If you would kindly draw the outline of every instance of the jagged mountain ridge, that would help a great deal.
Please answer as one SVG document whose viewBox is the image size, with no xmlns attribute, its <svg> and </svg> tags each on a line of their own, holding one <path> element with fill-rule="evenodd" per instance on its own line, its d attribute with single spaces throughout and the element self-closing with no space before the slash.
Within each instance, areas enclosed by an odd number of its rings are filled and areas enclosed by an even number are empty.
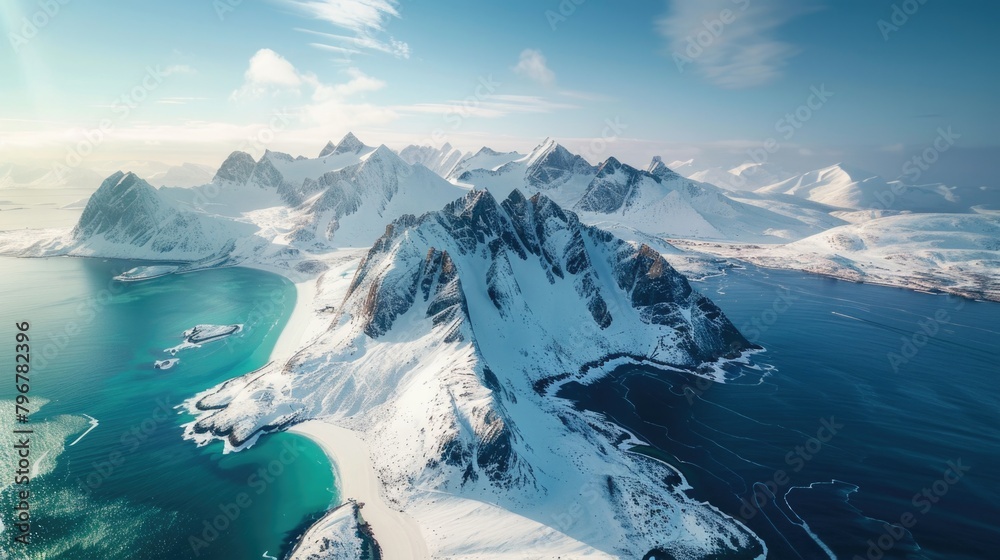
<svg viewBox="0 0 1000 560">
<path fill-rule="evenodd" d="M 473 154 L 469 154 L 456 164 L 454 168 L 445 178 L 457 180 L 461 175 L 467 171 L 481 169 L 490 170 L 494 170 L 508 163 L 525 157 L 525 155 L 516 151 L 506 152 L 500 152 L 484 146 L 480 150 Z"/>
<path fill-rule="evenodd" d="M 188 427 L 188 436 L 206 443 L 217 436 L 238 447 L 261 433 L 314 417 L 324 417 L 366 433 L 388 498 L 402 508 L 419 503 L 420 488 L 494 502 L 518 514 L 539 517 L 593 479 L 614 490 L 565 531 L 574 538 L 633 557 L 660 545 L 678 553 L 751 547 L 752 539 L 715 512 L 693 503 L 664 483 L 668 468 L 617 449 L 613 427 L 594 428 L 594 421 L 551 393 L 563 380 L 589 380 L 606 374 L 605 361 L 638 360 L 691 368 L 723 356 L 733 357 L 751 346 L 711 301 L 692 290 L 687 281 L 650 248 L 626 243 L 601 230 L 585 225 L 542 194 L 528 199 L 515 190 L 501 203 L 487 191 L 475 191 L 435 212 L 394 220 L 361 262 L 329 331 L 290 362 L 235 379 L 196 397 L 197 421 Z M 689 534 L 671 543 L 665 527 L 696 521 L 714 529 L 706 543 Z M 648 512 L 664 508 L 671 513 L 652 519 Z"/>
<path fill-rule="evenodd" d="M 440 207 L 465 193 L 465 189 L 452 185 L 422 165 L 409 165 L 384 145 L 367 155 L 357 164 L 323 174 L 316 180 L 306 179 L 298 190 L 286 195 L 285 200 L 298 203 L 299 211 L 293 233 L 288 238 L 294 241 L 319 247 L 333 243 L 339 246 L 368 246 L 385 230 L 385 224 L 399 216 L 410 213 L 420 213 Z"/>
<path fill-rule="evenodd" d="M 464 153 L 460 150 L 453 148 L 450 143 L 446 143 L 440 148 L 435 148 L 431 146 L 424 146 L 410 145 L 399 151 L 399 156 L 410 165 L 421 164 L 445 179 L 449 178 L 456 166 L 469 155 Z"/>
<path fill-rule="evenodd" d="M 69 250 L 74 254 L 94 253 L 101 256 L 126 258 L 146 253 L 184 260 L 194 260 L 233 249 L 235 236 L 250 234 L 253 228 L 238 223 L 229 229 L 216 221 L 178 207 L 159 195 L 157 189 L 136 175 L 119 171 L 108 177 L 91 197 L 71 235 L 74 242 Z"/>
<path fill-rule="evenodd" d="M 775 239 L 804 237 L 820 230 L 793 218 L 734 200 L 717 187 L 683 178 L 654 158 L 647 171 L 640 170 L 611 157 L 602 164 L 593 180 L 574 207 L 588 223 L 602 224 L 611 222 L 653 235 L 736 240 L 760 241 L 770 237 Z"/>
<path fill-rule="evenodd" d="M 493 169 L 475 169 L 463 172 L 456 181 L 492 191 L 495 196 L 503 198 L 516 189 L 530 193 L 543 192 L 550 198 L 563 207 L 570 208 L 577 202 L 597 173 L 597 168 L 578 155 L 572 153 L 552 139 L 547 139 L 537 146 L 527 155 L 499 166 Z"/>
<path fill-rule="evenodd" d="M 286 232 L 281 235 L 281 241 L 309 251 L 319 251 L 334 247 L 367 247 L 383 232 L 386 223 L 405 213 L 421 213 L 438 208 L 464 194 L 466 189 L 451 184 L 420 164 L 409 164 L 384 145 L 374 148 L 366 145 L 350 132 L 338 144 L 328 143 L 319 158 L 294 158 L 288 154 L 267 150 L 257 162 L 248 153 L 234 152 L 224 162 L 211 185 L 190 190 L 170 190 L 169 194 L 204 211 L 226 212 L 235 217 L 267 207 L 285 207 L 280 217 Z M 273 223 L 260 222 L 261 229 L 272 227 Z"/>
</svg>

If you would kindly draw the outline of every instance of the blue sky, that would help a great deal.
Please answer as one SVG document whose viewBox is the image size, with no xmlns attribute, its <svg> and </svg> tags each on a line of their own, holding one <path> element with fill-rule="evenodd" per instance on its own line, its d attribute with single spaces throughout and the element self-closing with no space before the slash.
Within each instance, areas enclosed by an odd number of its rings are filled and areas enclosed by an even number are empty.
<svg viewBox="0 0 1000 560">
<path fill-rule="evenodd" d="M 235 148 L 258 153 L 265 147 L 310 155 L 351 129 L 368 142 L 400 147 L 410 143 L 453 144 L 462 148 L 528 149 L 548 135 L 598 161 L 612 154 L 638 164 L 653 156 L 737 164 L 772 137 L 781 147 L 768 157 L 788 167 L 803 169 L 846 160 L 890 175 L 949 127 L 960 137 L 939 172 L 956 174 L 995 160 L 998 144 L 1000 78 L 995 33 L 1000 7 L 988 1 L 898 0 L 668 0 L 662 1 L 522 0 L 491 2 L 360 0 L 225 0 L 194 2 L 135 0 L 7 0 L 0 9 L 5 39 L 0 51 L 0 158 L 62 158 L 82 140 L 95 144 L 84 159 L 217 163 Z M 818 100 L 814 88 L 833 93 Z"/>
</svg>

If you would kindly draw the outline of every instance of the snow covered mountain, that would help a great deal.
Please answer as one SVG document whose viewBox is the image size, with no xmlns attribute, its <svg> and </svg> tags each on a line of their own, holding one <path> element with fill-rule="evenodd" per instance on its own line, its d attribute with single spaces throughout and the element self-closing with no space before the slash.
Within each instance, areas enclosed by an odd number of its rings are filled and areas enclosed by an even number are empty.
<svg viewBox="0 0 1000 560">
<path fill-rule="evenodd" d="M 238 239 L 250 237 L 255 228 L 247 224 L 226 223 L 179 208 L 170 201 L 163 198 L 154 187 L 136 175 L 119 171 L 106 179 L 90 199 L 71 235 L 71 240 L 61 251 L 76 255 L 91 255 L 120 258 L 147 258 L 158 255 L 165 259 L 180 260 L 196 260 L 215 255 L 224 255 L 234 249 Z"/>
<path fill-rule="evenodd" d="M 773 194 L 794 196 L 840 209 L 862 210 L 873 209 L 901 212 L 969 212 L 974 202 L 963 203 L 955 190 L 939 185 L 912 186 L 903 184 L 899 181 L 887 181 L 875 174 L 842 164 L 836 165 L 802 174 L 756 190 L 760 194 Z"/>
<path fill-rule="evenodd" d="M 761 187 L 779 182 L 793 176 L 793 174 L 772 163 L 763 163 L 747 162 L 728 170 L 736 179 L 731 184 L 733 190 L 754 190 Z"/>
<path fill-rule="evenodd" d="M 821 231 L 815 225 L 760 207 L 743 204 L 728 197 L 726 192 L 712 185 L 702 184 L 686 179 L 666 166 L 660 157 L 655 157 L 644 172 L 611 157 L 597 168 L 552 140 L 547 140 L 525 157 L 503 165 L 495 170 L 474 170 L 462 174 L 458 181 L 486 189 L 501 197 L 516 189 L 531 193 L 541 192 L 560 205 L 574 209 L 586 223 L 612 229 L 626 228 L 654 236 L 674 236 L 761 242 L 798 239 Z"/>
<path fill-rule="evenodd" d="M 799 270 L 855 281 L 883 284 L 920 290 L 941 291 L 978 299 L 1000 301 L 1000 276 L 996 273 L 1000 265 L 1000 216 L 988 214 L 904 214 L 836 227 L 794 243 L 773 247 L 698 244 L 693 248 L 721 256 L 739 258 L 765 267 Z"/>
<path fill-rule="evenodd" d="M 422 165 L 408 163 L 384 145 L 374 148 L 366 145 L 349 133 L 339 144 L 328 143 L 319 158 L 293 157 L 284 153 L 268 151 L 256 162 L 248 153 L 235 152 L 226 159 L 210 185 L 184 190 L 167 190 L 169 196 L 204 211 L 223 213 L 255 222 L 263 230 L 270 230 L 276 241 L 312 251 L 320 251 L 334 247 L 367 247 L 382 234 L 387 223 L 404 214 L 418 214 L 436 209 L 466 193 L 467 189 L 453 185 Z"/>
<path fill-rule="evenodd" d="M 466 156 L 460 161 L 455 166 L 445 178 L 450 179 L 456 179 L 467 171 L 478 170 L 494 171 L 506 164 L 523 158 L 525 155 L 515 151 L 509 152 L 499 152 L 487 147 L 483 147 L 477 152 Z"/>
<path fill-rule="evenodd" d="M 326 246 L 351 247 L 369 246 L 385 229 L 387 223 L 404 214 L 418 214 L 437 208 L 465 194 L 468 190 L 453 185 L 422 165 L 409 165 L 384 145 L 361 158 L 359 163 L 325 173 L 316 179 L 305 179 L 299 188 L 286 195 L 286 200 L 298 203 L 291 234 L 286 238 L 299 245 L 321 249 Z"/>
<path fill-rule="evenodd" d="M 498 197 L 504 197 L 514 190 L 522 190 L 530 194 L 541 192 L 562 206 L 571 207 L 577 202 L 597 173 L 597 169 L 580 156 L 572 153 L 552 139 L 547 139 L 526 156 L 504 164 L 494 169 L 475 169 L 464 172 L 456 179 L 460 182 L 473 185 L 478 188 L 490 190 Z"/>
<path fill-rule="evenodd" d="M 750 191 L 788 179 L 792 174 L 772 163 L 763 163 L 747 162 L 729 169 L 722 167 L 705 165 L 692 160 L 672 162 L 669 166 L 683 176 L 698 182 L 707 183 L 732 191 Z"/>
<path fill-rule="evenodd" d="M 657 548 L 681 558 L 740 551 L 752 557 L 762 553 L 760 545 L 743 526 L 685 495 L 679 476 L 664 464 L 627 450 L 636 440 L 600 417 L 579 410 L 554 394 L 564 382 L 596 380 L 621 363 L 638 362 L 685 368 L 693 375 L 716 376 L 713 360 L 735 357 L 751 346 L 712 302 L 691 289 L 689 283 L 648 246 L 635 246 L 586 225 L 541 194 L 528 199 L 515 190 L 502 203 L 481 189 L 421 217 L 405 216 L 392 223 L 363 259 L 328 330 L 286 364 L 273 365 L 217 386 L 192 400 L 197 420 L 187 427 L 187 435 L 203 443 L 219 437 L 235 448 L 260 434 L 319 416 L 364 434 L 387 501 L 416 518 L 433 557 L 467 557 L 490 553 L 500 527 L 505 549 L 525 552 L 558 542 L 565 557 L 599 553 L 638 558 Z M 580 513 L 564 514 L 587 486 L 599 493 Z M 469 503 L 493 504 L 489 507 L 466 508 Z"/>
<path fill-rule="evenodd" d="M 435 148 L 431 146 L 424 146 L 410 145 L 400 151 L 399 156 L 409 164 L 420 164 L 426 167 L 443 178 L 448 178 L 458 163 L 471 154 L 466 154 L 452 147 L 449 143 L 445 143 L 441 148 Z"/>
<path fill-rule="evenodd" d="M 384 145 L 377 148 L 366 146 L 350 133 L 339 143 L 322 151 L 327 155 L 313 159 L 268 151 L 258 160 L 243 152 L 233 152 L 220 167 L 210 184 L 189 188 L 163 187 L 156 189 L 134 174 L 114 173 L 90 199 L 73 233 L 54 231 L 35 239 L 12 231 L 0 241 L 0 251 L 10 254 L 86 254 L 96 256 L 188 261 L 226 258 L 231 262 L 289 261 L 301 257 L 299 251 L 324 251 L 336 247 L 367 247 L 384 232 L 385 225 L 403 214 L 419 214 L 439 208 L 466 193 L 467 189 L 453 185 L 421 165 L 409 165 Z"/>
<path fill-rule="evenodd" d="M 348 132 L 338 144 L 333 144 L 332 141 L 328 142 L 319 155 L 319 158 L 326 158 L 330 156 L 335 156 L 349 154 L 361 155 L 370 151 L 370 147 L 366 145 L 352 133 Z"/>
<path fill-rule="evenodd" d="M 712 185 L 698 183 L 682 177 L 665 166 L 659 158 L 654 158 L 646 172 L 623 163 L 612 157 L 602 164 L 595 177 L 574 207 L 585 222 L 603 226 L 624 226 L 650 235 L 724 240 L 769 241 L 800 238 L 821 231 L 795 218 L 733 200 L 722 190 Z"/>
</svg>

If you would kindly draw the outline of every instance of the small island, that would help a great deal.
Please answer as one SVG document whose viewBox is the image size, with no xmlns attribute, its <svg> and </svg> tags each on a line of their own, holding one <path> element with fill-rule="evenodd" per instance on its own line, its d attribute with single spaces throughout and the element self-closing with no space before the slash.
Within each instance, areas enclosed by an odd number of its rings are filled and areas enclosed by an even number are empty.
<svg viewBox="0 0 1000 560">
<path fill-rule="evenodd" d="M 162 277 L 176 272 L 181 267 L 170 265 L 158 265 L 154 266 L 141 266 L 133 268 L 118 275 L 114 276 L 114 280 L 125 282 L 134 282 Z"/>
<path fill-rule="evenodd" d="M 174 347 L 164 350 L 174 356 L 178 351 L 188 348 L 198 347 L 204 343 L 220 340 L 241 332 L 244 326 L 243 324 L 221 325 L 200 324 L 183 332 L 184 342 Z"/>
<path fill-rule="evenodd" d="M 158 360 L 154 362 L 154 368 L 161 370 L 166 370 L 171 368 L 179 362 L 180 360 L 176 358 L 172 358 L 170 359 L 162 360 Z"/>
</svg>

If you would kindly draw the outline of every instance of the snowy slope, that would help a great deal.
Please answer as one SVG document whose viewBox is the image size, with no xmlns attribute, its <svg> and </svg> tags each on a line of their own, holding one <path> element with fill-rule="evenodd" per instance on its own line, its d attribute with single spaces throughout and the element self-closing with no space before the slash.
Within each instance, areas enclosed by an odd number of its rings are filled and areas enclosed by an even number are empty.
<svg viewBox="0 0 1000 560">
<path fill-rule="evenodd" d="M 645 172 L 623 163 L 612 157 L 602 164 L 595 177 L 574 207 L 585 222 L 605 226 L 613 224 L 625 226 L 650 235 L 707 239 L 762 242 L 805 237 L 822 230 L 795 218 L 752 205 L 743 204 L 730 198 L 724 191 L 712 185 L 696 183 L 673 172 L 656 157 Z"/>
<path fill-rule="evenodd" d="M 898 181 L 887 181 L 872 173 L 841 164 L 810 172 L 758 189 L 756 193 L 785 195 L 792 196 L 827 205 L 836 209 L 864 210 L 869 209 L 930 213 L 951 212 L 970 212 L 972 206 L 980 202 L 976 200 L 962 201 L 958 190 L 940 185 L 906 185 Z"/>
<path fill-rule="evenodd" d="M 210 257 L 224 257 L 238 248 L 245 251 L 260 251 L 266 243 L 253 235 L 255 228 L 249 225 L 202 215 L 186 210 L 160 195 L 157 190 L 135 174 L 118 172 L 107 178 L 89 200 L 76 226 L 71 232 L 57 231 L 47 235 L 34 232 L 23 237 L 14 233 L 0 243 L 3 252 L 29 256 L 69 255 L 160 260 L 194 261 Z"/>
<path fill-rule="evenodd" d="M 400 151 L 399 156 L 409 164 L 420 164 L 426 167 L 443 178 L 448 178 L 459 162 L 470 155 L 452 147 L 449 143 L 445 143 L 441 148 L 435 148 L 431 146 L 424 146 L 410 145 Z"/>
<path fill-rule="evenodd" d="M 475 169 L 462 173 L 456 180 L 461 183 L 473 185 L 477 188 L 490 190 L 496 197 L 503 198 L 514 190 L 521 190 L 529 194 L 541 192 L 562 206 L 571 207 L 578 201 L 596 175 L 597 169 L 580 156 L 572 153 L 552 139 L 547 139 L 526 156 L 504 164 L 494 169 Z"/>
<path fill-rule="evenodd" d="M 487 147 L 482 147 L 479 151 L 474 154 L 469 154 L 461 159 L 448 174 L 442 176 L 451 179 L 456 179 L 462 175 L 465 171 L 482 170 L 493 171 L 506 164 L 523 158 L 526 155 L 516 152 L 498 152 Z"/>
<path fill-rule="evenodd" d="M 63 231 L 33 232 L 12 231 L 0 235 L 0 253 L 20 255 L 73 254 L 158 260 L 227 262 L 266 263 L 284 267 L 306 258 L 301 251 L 323 252 L 335 247 L 366 247 L 383 234 L 387 223 L 405 214 L 419 214 L 439 208 L 466 193 L 467 189 L 452 184 L 421 165 L 409 165 L 384 145 L 373 149 L 349 133 L 342 141 L 323 150 L 326 155 L 313 159 L 268 151 L 258 160 L 243 152 L 234 152 L 226 159 L 209 184 L 188 188 L 155 188 L 133 174 L 115 173 L 90 199 L 74 234 Z"/>
<path fill-rule="evenodd" d="M 291 560 L 357 560 L 366 557 L 366 544 L 363 539 L 362 527 L 358 522 L 360 507 L 355 503 L 348 502 L 329 512 L 311 526 L 301 537 L 288 557 Z"/>
<path fill-rule="evenodd" d="M 467 189 L 453 185 L 422 165 L 409 165 L 384 145 L 363 157 L 359 163 L 324 174 L 314 181 L 307 179 L 296 194 L 303 200 L 294 216 L 295 223 L 288 239 L 299 245 L 320 249 L 327 246 L 350 247 L 367 247 L 385 231 L 386 224 L 404 214 L 420 214 L 439 207 L 467 193 Z"/>
<path fill-rule="evenodd" d="M 1000 300 L 1000 216 L 965 214 L 904 214 L 838 227 L 794 243 L 772 247 L 733 246 L 700 244 L 697 249 L 719 255 L 739 258 L 765 267 L 800 270 L 856 281 L 884 284 L 921 290 L 942 291 L 979 299 Z"/>
<path fill-rule="evenodd" d="M 794 175 L 771 163 L 763 163 L 747 162 L 732 168 L 705 165 L 692 159 L 672 162 L 669 166 L 681 175 L 698 182 L 711 184 L 732 191 L 744 191 L 753 190 L 785 180 Z"/>
<path fill-rule="evenodd" d="M 753 190 L 785 180 L 794 175 L 773 163 L 766 163 L 746 162 L 727 171 L 736 178 L 731 184 L 733 190 Z"/>
<path fill-rule="evenodd" d="M 722 356 L 734 356 L 750 346 L 715 305 L 700 295 L 654 251 L 626 243 L 586 225 L 542 195 L 527 200 L 517 191 L 500 203 L 487 191 L 475 191 L 439 211 L 395 221 L 364 258 L 328 331 L 289 361 L 227 382 L 195 398 L 197 418 L 186 433 L 202 443 L 221 437 L 232 447 L 254 439 L 257 433 L 318 417 L 361 432 L 368 443 L 386 500 L 416 518 L 434 557 L 503 557 L 502 543 L 546 542 L 569 557 L 598 553 L 637 558 L 658 546 L 681 558 L 739 549 L 760 554 L 760 546 L 741 525 L 688 498 L 678 476 L 663 464 L 626 451 L 633 439 L 595 414 L 580 411 L 553 395 L 560 384 L 573 379 L 584 383 L 607 374 L 611 365 L 636 360 L 693 368 Z M 566 514 L 566 506 L 580 499 L 580 488 L 596 488 L 598 495 L 580 513 Z M 433 504 L 490 504 L 441 514 Z M 712 367 L 700 367 L 699 375 L 717 375 Z M 532 550 L 519 548 L 517 552 L 531 558 Z"/>
</svg>

